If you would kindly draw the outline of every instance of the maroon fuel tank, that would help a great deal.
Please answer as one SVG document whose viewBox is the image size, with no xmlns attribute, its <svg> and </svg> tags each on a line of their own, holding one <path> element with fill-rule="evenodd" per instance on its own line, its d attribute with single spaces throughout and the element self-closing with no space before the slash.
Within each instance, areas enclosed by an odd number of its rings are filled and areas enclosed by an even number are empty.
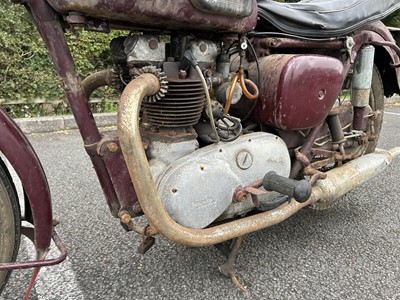
<svg viewBox="0 0 400 300">
<path fill-rule="evenodd" d="M 331 57 L 315 55 L 271 55 L 260 59 L 261 79 L 260 95 L 259 101 L 253 114 L 254 118 L 259 122 L 278 128 L 285 130 L 300 130 L 314 127 L 321 123 L 326 117 L 334 104 L 341 90 L 345 76 L 342 63 L 338 60 Z M 257 82 L 257 69 L 255 63 L 249 65 L 249 76 L 252 81 Z"/>
<path fill-rule="evenodd" d="M 254 29 L 257 21 L 257 7 L 256 0 L 243 0 L 240 2 L 236 0 L 226 0 L 220 3 L 209 0 L 87 0 L 83 1 L 79 0 L 48 0 L 49 4 L 58 12 L 62 14 L 67 14 L 70 12 L 78 12 L 90 17 L 108 20 L 121 21 L 129 22 L 141 28 L 148 27 L 152 28 L 186 30 L 190 29 L 199 30 L 221 31 L 238 32 L 247 32 Z"/>
</svg>

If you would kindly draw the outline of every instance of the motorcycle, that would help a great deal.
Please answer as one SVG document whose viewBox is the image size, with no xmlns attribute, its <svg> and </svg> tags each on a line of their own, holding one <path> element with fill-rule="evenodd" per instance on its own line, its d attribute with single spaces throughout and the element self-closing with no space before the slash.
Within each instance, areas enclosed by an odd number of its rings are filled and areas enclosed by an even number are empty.
<svg viewBox="0 0 400 300">
<path fill-rule="evenodd" d="M 96 172 L 112 216 L 119 219 L 124 230 L 138 233 L 142 239 L 137 251 L 144 254 L 153 246 L 157 234 L 186 247 L 216 246 L 228 259 L 218 270 L 243 290 L 247 290 L 235 276 L 234 264 L 245 235 L 281 222 L 305 207 L 323 211 L 335 205 L 351 190 L 382 172 L 400 152 L 399 147 L 388 150 L 376 150 L 383 119 L 384 98 L 400 92 L 400 47 L 380 20 L 400 9 L 398 0 L 376 1 L 369 0 L 308 0 L 287 4 L 268 0 L 216 1 L 207 0 L 145 1 L 11 0 L 26 7 L 45 43 L 79 128 L 84 145 Z M 66 248 L 55 229 L 48 183 L 39 159 L 28 140 L 4 109 L 0 109 L 0 150 L 16 171 L 24 190 L 24 199 L 19 199 L 11 175 L 4 162 L 0 161 L 0 292 L 4 287 L 12 269 L 35 268 L 26 296 L 26 300 L 41 267 L 58 264 L 67 257 Z M 64 32 L 68 30 L 86 30 L 108 32 L 113 29 L 125 29 L 130 33 L 114 39 L 109 44 L 114 67 L 91 75 L 81 81 L 70 52 Z M 116 132 L 99 132 L 87 100 L 101 86 L 110 86 L 121 92 Z M 33 241 L 38 256 L 34 261 L 16 262 L 21 232 Z M 59 258 L 46 259 L 52 238 L 60 252 Z M 149 224 L 143 227 L 134 220 L 144 214 Z M 21 219 L 32 224 L 34 229 L 21 226 Z M 25 215 L 21 216 L 20 202 L 25 204 Z"/>
</svg>

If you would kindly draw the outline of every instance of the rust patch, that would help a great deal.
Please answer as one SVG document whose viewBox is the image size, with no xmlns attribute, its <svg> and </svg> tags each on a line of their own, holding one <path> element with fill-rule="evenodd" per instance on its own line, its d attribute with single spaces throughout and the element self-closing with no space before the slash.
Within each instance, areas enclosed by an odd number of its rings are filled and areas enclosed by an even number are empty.
<svg viewBox="0 0 400 300">
<path fill-rule="evenodd" d="M 133 22 L 140 28 L 144 26 L 156 27 L 164 29 L 174 29 L 183 30 L 192 29 L 196 30 L 200 29 L 214 31 L 218 30 L 222 31 L 241 32 L 247 32 L 255 28 L 257 20 L 256 0 L 253 0 L 253 10 L 251 16 L 243 18 L 225 16 L 202 11 L 194 7 L 190 0 L 135 0 L 119 0 L 115 1 L 105 0 L 90 0 L 86 1 L 74 0 L 49 0 L 49 2 L 54 9 L 62 14 L 66 14 L 70 12 L 81 12 L 88 16 L 96 18 L 109 20 Z"/>
</svg>

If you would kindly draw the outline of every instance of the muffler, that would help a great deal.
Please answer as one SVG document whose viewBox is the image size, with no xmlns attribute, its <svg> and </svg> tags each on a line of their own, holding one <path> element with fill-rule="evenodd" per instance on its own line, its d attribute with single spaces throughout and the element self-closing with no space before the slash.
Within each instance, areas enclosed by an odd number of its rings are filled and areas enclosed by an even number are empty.
<svg viewBox="0 0 400 300">
<path fill-rule="evenodd" d="M 320 195 L 317 200 L 323 202 L 330 202 L 341 197 L 353 189 L 371 179 L 382 172 L 392 162 L 395 157 L 400 156 L 400 147 L 396 147 L 389 150 L 378 149 L 373 153 L 365 155 L 346 163 L 341 166 L 326 172 L 327 176 L 326 180 L 320 180 L 313 186 L 313 193 L 319 190 Z"/>
<path fill-rule="evenodd" d="M 400 147 L 387 151 L 379 150 L 374 153 L 363 156 L 327 172 L 327 179 L 318 181 L 313 188 L 309 199 L 301 203 L 294 200 L 284 203 L 275 209 L 203 229 L 191 229 L 178 224 L 169 216 L 162 204 L 149 166 L 140 135 L 139 114 L 142 101 L 144 97 L 153 95 L 158 91 L 160 84 L 157 77 L 151 74 L 142 74 L 128 84 L 121 97 L 118 114 L 118 133 L 123 154 L 142 209 L 150 224 L 162 235 L 176 243 L 191 247 L 202 247 L 220 243 L 277 224 L 288 218 L 301 209 L 314 203 L 319 200 L 324 201 L 339 197 L 380 173 L 392 162 L 393 158 L 400 155 Z"/>
</svg>

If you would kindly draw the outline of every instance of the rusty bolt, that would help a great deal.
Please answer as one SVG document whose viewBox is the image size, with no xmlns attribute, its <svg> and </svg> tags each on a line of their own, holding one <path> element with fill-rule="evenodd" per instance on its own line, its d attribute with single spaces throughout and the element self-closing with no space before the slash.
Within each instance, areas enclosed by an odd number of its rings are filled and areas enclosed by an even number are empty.
<svg viewBox="0 0 400 300">
<path fill-rule="evenodd" d="M 132 219 L 130 215 L 127 211 L 121 211 L 119 214 L 120 221 L 125 224 L 126 224 L 130 223 Z"/>
<path fill-rule="evenodd" d="M 110 152 L 116 152 L 118 149 L 118 147 L 116 143 L 112 142 L 110 143 L 108 143 L 107 146 Z"/>
<path fill-rule="evenodd" d="M 75 26 L 75 25 L 83 27 L 86 22 L 86 18 L 83 14 L 79 13 L 71 12 L 71 14 L 70 12 L 66 18 L 66 21 L 70 24 Z"/>
<path fill-rule="evenodd" d="M 211 70 L 207 69 L 204 74 L 206 77 L 212 77 L 213 76 L 213 72 Z"/>
<path fill-rule="evenodd" d="M 158 232 L 153 226 L 149 225 L 148 224 L 145 228 L 144 233 L 146 236 L 154 236 L 158 234 Z"/>
<path fill-rule="evenodd" d="M 237 187 L 233 194 L 232 201 L 234 203 L 244 202 L 246 199 L 247 192 L 245 190 L 242 186 L 238 186 L 240 187 Z"/>
<path fill-rule="evenodd" d="M 236 202 L 239 203 L 240 201 L 240 203 L 245 201 L 247 198 L 247 194 L 244 194 L 244 195 L 237 199 Z"/>
<path fill-rule="evenodd" d="M 143 211 L 139 202 L 137 202 L 133 205 L 132 209 L 135 214 L 139 214 L 143 213 Z"/>
<path fill-rule="evenodd" d="M 269 41 L 268 46 L 273 47 L 277 47 L 279 43 L 278 39 L 274 38 L 271 38 Z"/>
<path fill-rule="evenodd" d="M 179 79 L 186 79 L 187 77 L 187 72 L 184 70 L 179 70 Z"/>
</svg>

